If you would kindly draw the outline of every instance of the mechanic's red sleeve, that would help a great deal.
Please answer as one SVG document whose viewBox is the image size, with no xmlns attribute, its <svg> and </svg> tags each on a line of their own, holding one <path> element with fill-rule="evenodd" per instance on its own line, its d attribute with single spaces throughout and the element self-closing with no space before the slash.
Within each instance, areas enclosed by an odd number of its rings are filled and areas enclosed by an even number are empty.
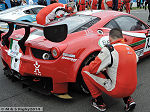
<svg viewBox="0 0 150 112">
<path fill-rule="evenodd" d="M 92 61 L 89 65 L 89 72 L 92 74 L 96 74 L 101 63 L 102 62 L 99 57 L 96 57 L 94 61 Z"/>
</svg>

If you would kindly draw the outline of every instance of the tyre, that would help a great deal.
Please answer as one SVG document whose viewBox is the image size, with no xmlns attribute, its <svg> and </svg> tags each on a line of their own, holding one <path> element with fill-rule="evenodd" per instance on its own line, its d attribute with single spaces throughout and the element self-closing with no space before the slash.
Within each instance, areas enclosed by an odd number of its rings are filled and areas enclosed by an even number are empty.
<svg viewBox="0 0 150 112">
<path fill-rule="evenodd" d="M 77 81 L 77 88 L 79 92 L 86 94 L 90 94 L 90 93 L 83 79 L 81 72 L 83 67 L 90 64 L 90 62 L 94 60 L 97 55 L 98 55 L 99 51 L 95 52 L 91 54 L 85 59 L 81 65 L 81 66 L 78 72 Z"/>
</svg>

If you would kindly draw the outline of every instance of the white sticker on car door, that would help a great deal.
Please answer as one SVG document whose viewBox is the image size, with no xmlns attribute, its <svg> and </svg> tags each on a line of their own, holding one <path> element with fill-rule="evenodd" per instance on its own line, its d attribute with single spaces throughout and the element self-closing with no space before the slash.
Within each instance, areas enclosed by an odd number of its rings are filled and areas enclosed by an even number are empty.
<svg viewBox="0 0 150 112">
<path fill-rule="evenodd" d="M 103 48 L 105 45 L 110 44 L 109 37 L 110 36 L 103 36 L 102 38 L 101 36 L 101 40 L 100 38 L 98 43 L 101 48 Z"/>
</svg>

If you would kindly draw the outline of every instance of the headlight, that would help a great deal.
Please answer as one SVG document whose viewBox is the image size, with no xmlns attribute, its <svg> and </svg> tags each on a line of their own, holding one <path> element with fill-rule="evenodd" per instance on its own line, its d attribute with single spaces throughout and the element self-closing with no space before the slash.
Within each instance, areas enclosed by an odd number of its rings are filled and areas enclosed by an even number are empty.
<svg viewBox="0 0 150 112">
<path fill-rule="evenodd" d="M 59 49 L 60 48 L 54 47 L 51 49 L 52 56 L 55 58 L 58 58 L 59 57 L 61 53 Z"/>
<path fill-rule="evenodd" d="M 42 57 L 43 57 L 44 60 L 49 60 L 50 56 L 50 54 L 48 53 L 44 53 Z"/>
</svg>

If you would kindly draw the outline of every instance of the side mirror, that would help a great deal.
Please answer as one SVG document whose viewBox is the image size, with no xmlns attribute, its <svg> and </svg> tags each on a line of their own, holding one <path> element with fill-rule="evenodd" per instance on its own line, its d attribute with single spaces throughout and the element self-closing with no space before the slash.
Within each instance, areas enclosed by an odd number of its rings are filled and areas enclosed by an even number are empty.
<svg viewBox="0 0 150 112">
<path fill-rule="evenodd" d="M 101 35 L 103 35 L 105 33 L 110 33 L 108 32 L 112 29 L 106 28 L 101 28 L 97 30 L 97 33 Z"/>
<path fill-rule="evenodd" d="M 101 35 L 104 34 L 103 30 L 99 29 L 98 28 L 97 33 Z"/>
</svg>

